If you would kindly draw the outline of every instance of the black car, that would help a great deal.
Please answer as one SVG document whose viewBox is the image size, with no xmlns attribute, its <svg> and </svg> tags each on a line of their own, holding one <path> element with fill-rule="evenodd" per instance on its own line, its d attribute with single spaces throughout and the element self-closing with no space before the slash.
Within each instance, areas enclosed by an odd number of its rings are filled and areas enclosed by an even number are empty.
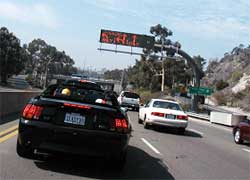
<svg viewBox="0 0 250 180">
<path fill-rule="evenodd" d="M 16 149 L 19 156 L 29 158 L 34 156 L 34 154 L 57 154 L 64 153 L 94 157 L 104 157 L 108 159 L 112 159 L 122 167 L 126 159 L 126 154 L 131 132 L 131 125 L 128 120 L 126 113 L 119 105 L 115 96 L 110 93 L 103 91 L 99 85 L 85 80 L 68 80 L 61 84 L 50 85 L 40 96 L 32 98 L 25 107 L 22 113 L 19 124 L 19 131 Z"/>
</svg>

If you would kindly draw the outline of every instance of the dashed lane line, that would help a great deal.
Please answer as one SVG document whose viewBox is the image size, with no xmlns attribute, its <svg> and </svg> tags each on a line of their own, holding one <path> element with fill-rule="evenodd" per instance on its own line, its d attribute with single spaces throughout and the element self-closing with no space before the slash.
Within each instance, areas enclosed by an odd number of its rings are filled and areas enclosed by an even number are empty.
<svg viewBox="0 0 250 180">
<path fill-rule="evenodd" d="M 152 150 L 157 154 L 161 154 L 158 150 L 145 139 L 143 138 L 140 139 L 143 141 L 150 149 L 151 147 L 151 151 Z"/>
<path fill-rule="evenodd" d="M 245 148 L 242 148 L 242 150 L 250 153 L 250 150 Z"/>
</svg>

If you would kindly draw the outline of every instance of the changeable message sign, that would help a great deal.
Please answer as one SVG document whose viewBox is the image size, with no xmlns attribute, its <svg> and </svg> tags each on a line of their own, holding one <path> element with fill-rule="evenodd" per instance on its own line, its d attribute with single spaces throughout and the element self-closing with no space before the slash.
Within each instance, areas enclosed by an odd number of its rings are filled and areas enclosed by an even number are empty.
<svg viewBox="0 0 250 180">
<path fill-rule="evenodd" d="M 195 94 L 208 96 L 212 94 L 213 93 L 213 89 L 205 87 L 189 87 L 189 93 L 191 94 Z"/>
<path fill-rule="evenodd" d="M 120 45 L 135 47 L 148 48 L 153 48 L 155 41 L 154 37 L 152 36 L 143 35 L 137 34 L 128 33 L 115 31 L 105 30 L 101 30 L 100 41 L 102 43 L 106 43 Z"/>
</svg>

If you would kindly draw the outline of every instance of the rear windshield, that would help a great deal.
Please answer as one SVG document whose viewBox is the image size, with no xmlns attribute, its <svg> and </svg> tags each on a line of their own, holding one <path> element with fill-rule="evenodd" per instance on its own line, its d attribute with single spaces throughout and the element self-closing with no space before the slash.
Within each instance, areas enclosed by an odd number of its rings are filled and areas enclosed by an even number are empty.
<svg viewBox="0 0 250 180">
<path fill-rule="evenodd" d="M 114 95 L 110 92 L 99 91 L 99 90 L 80 87 L 78 86 L 65 85 L 61 84 L 62 85 L 52 85 L 47 88 L 41 95 L 44 97 L 48 97 L 52 98 L 68 100 L 72 101 L 83 102 L 94 104 L 97 104 L 111 106 L 118 106 L 118 104 L 117 100 Z"/>
<path fill-rule="evenodd" d="M 137 99 L 141 97 L 138 95 L 139 94 L 128 92 L 124 92 L 124 94 L 123 95 L 128 98 L 130 98 Z"/>
<path fill-rule="evenodd" d="M 177 104 L 176 103 L 168 102 L 160 101 L 156 101 L 153 103 L 153 107 L 158 108 L 170 109 L 175 110 L 182 111 L 181 107 Z"/>
</svg>

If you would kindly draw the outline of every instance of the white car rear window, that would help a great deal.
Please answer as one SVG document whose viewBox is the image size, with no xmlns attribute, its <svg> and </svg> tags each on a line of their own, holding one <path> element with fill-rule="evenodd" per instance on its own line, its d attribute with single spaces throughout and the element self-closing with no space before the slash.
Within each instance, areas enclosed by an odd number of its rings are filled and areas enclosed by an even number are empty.
<svg viewBox="0 0 250 180">
<path fill-rule="evenodd" d="M 181 107 L 177 104 L 175 103 L 160 101 L 156 101 L 153 103 L 153 107 L 158 108 L 160 108 L 169 109 L 182 111 Z"/>
</svg>

